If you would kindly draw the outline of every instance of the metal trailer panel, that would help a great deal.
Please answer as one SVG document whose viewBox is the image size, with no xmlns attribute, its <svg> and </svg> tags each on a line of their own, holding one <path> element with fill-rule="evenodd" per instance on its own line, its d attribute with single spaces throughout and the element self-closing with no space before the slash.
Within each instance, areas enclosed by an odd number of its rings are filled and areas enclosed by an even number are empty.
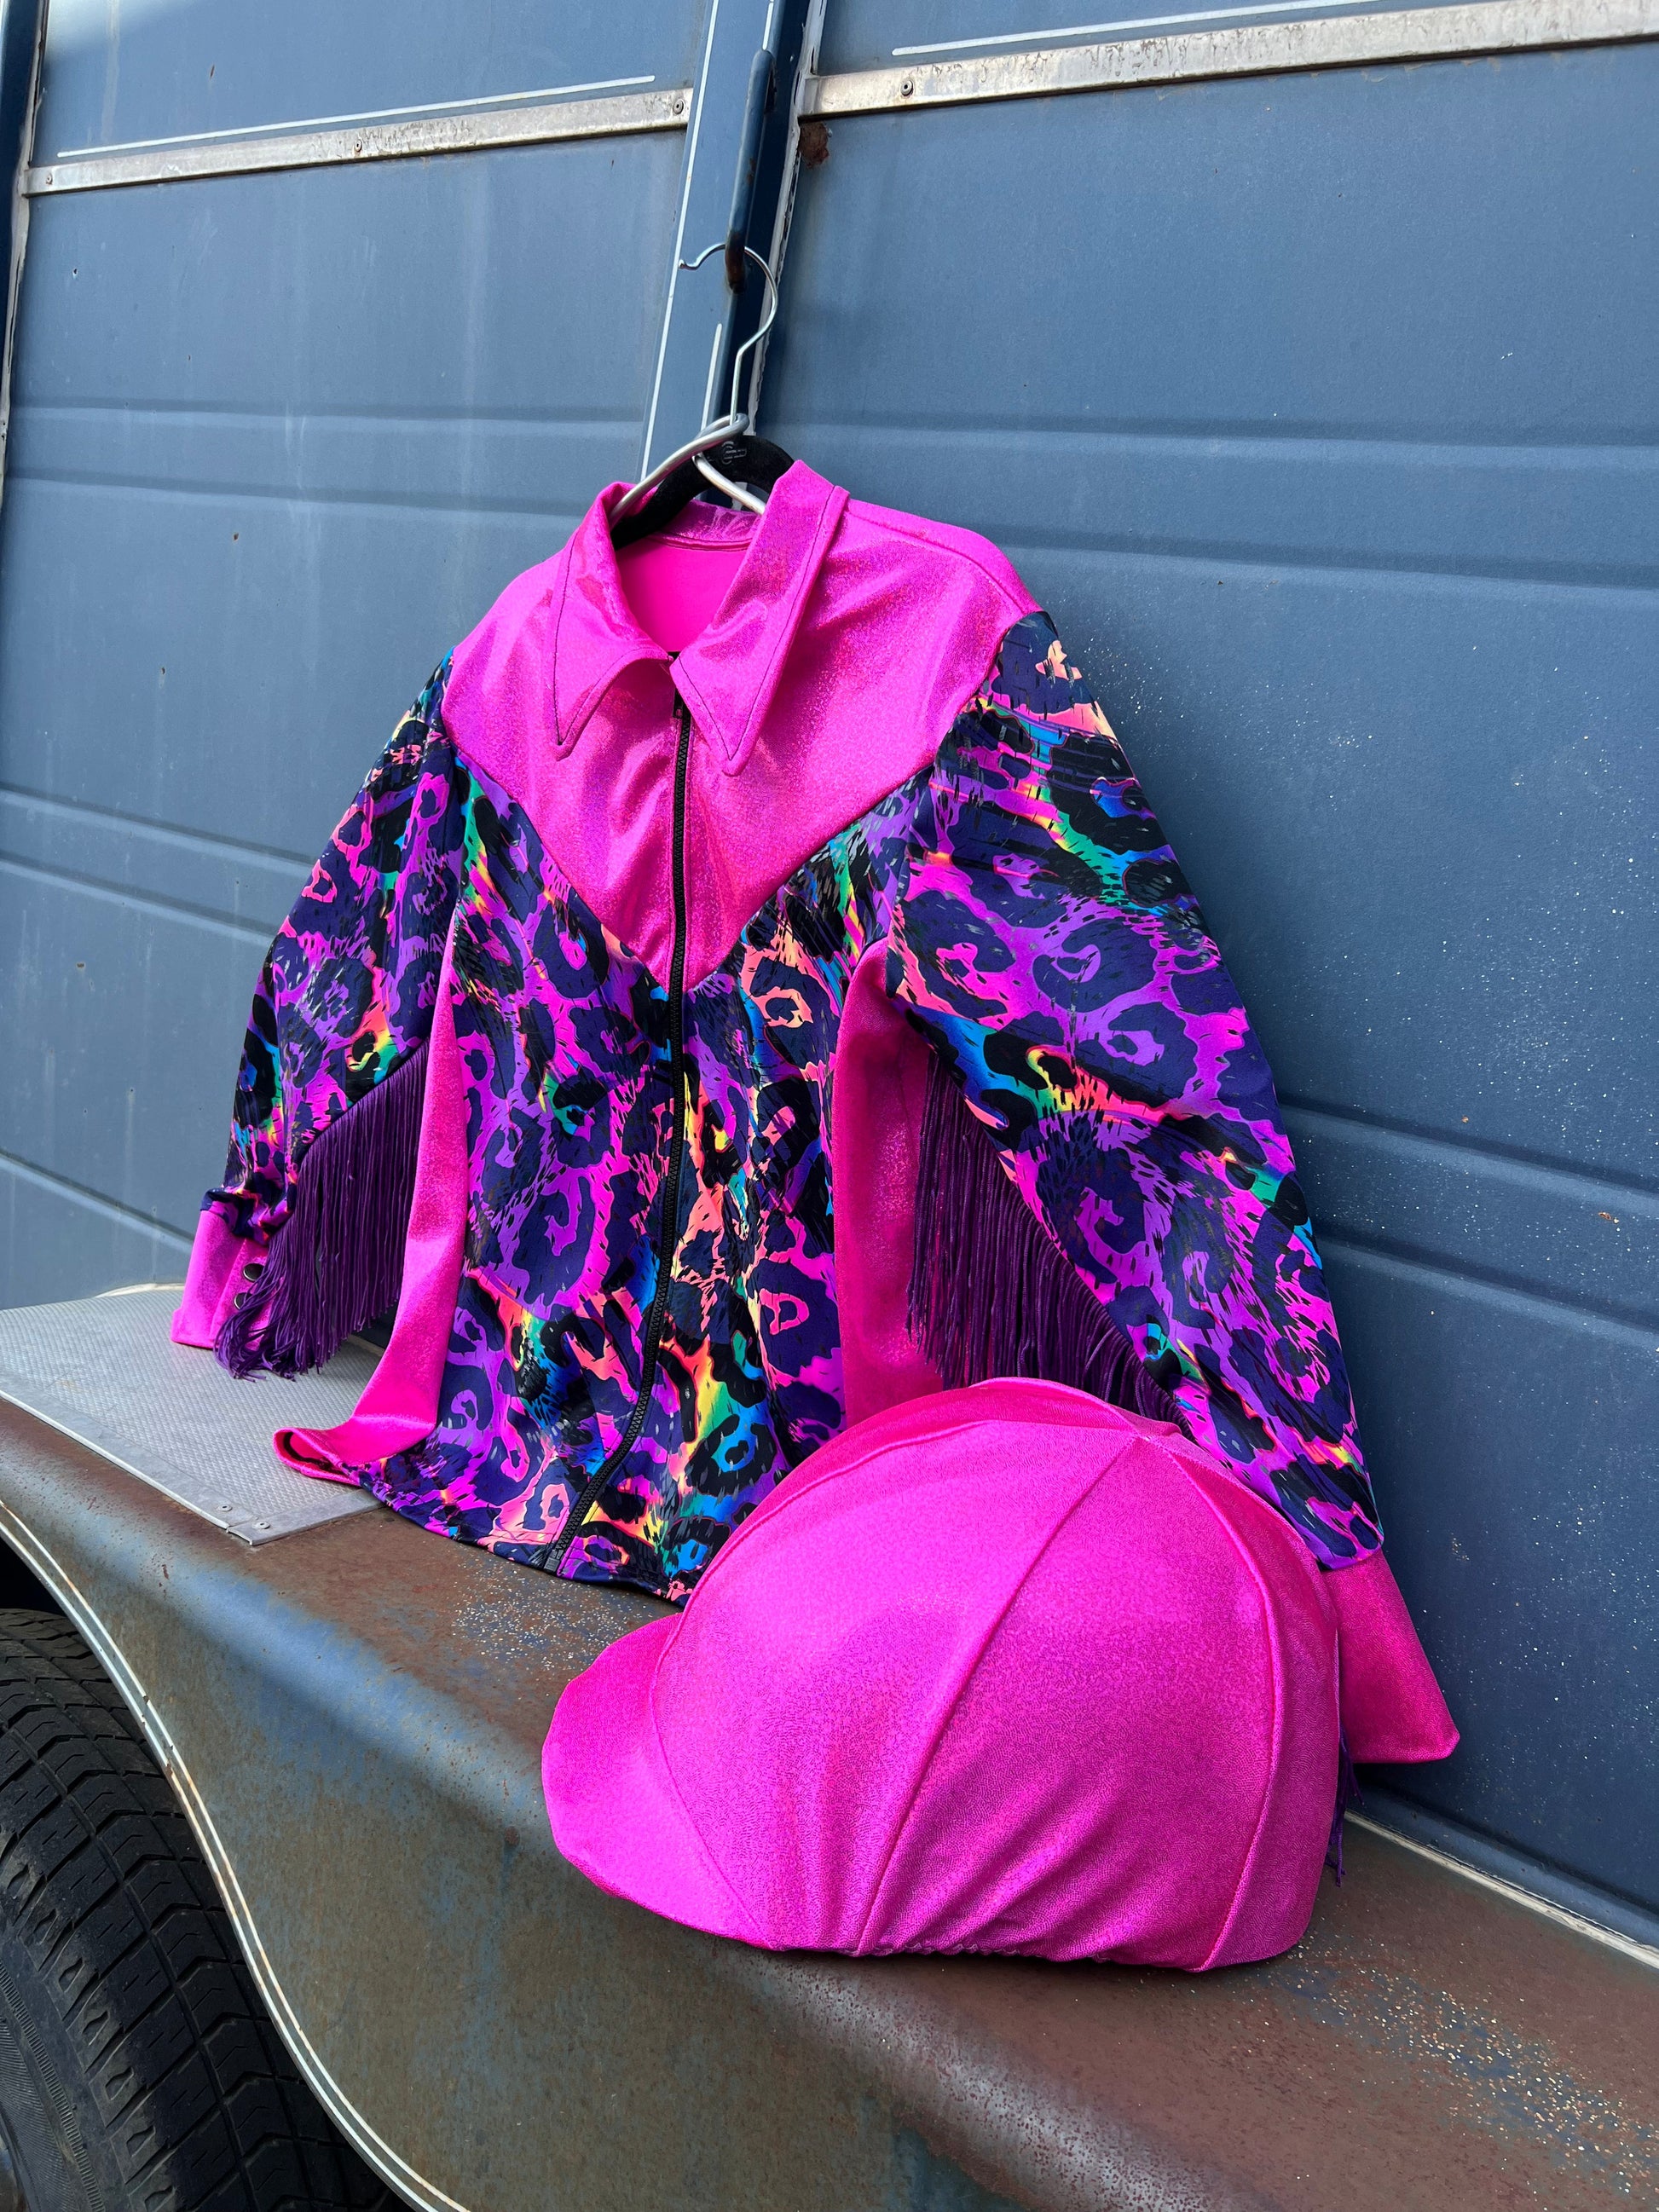
<svg viewBox="0 0 1659 2212">
<path fill-rule="evenodd" d="M 1100 690 L 1237 975 L 1280 1085 L 1330 1272 L 1395 1565 L 1465 1737 L 1453 1761 L 1387 1778 L 1419 1803 L 1628 1899 L 1659 1904 L 1659 1534 L 1647 1502 L 1659 1416 L 1659 1054 L 1650 979 L 1659 968 L 1659 415 L 1649 364 L 1659 353 L 1659 48 L 1648 43 L 830 118 L 828 159 L 804 179 L 767 396 L 767 433 L 860 495 L 971 526 L 1006 548 Z"/>
<path fill-rule="evenodd" d="M 710 0 L 707 9 L 447 7 L 399 10 L 395 38 L 376 11 L 57 3 L 50 19 L 0 565 L 0 1026 L 20 1047 L 0 1067 L 0 1304 L 38 1302 L 181 1272 L 202 1190 L 218 1176 L 240 1025 L 264 949 L 353 790 L 428 672 L 513 577 L 559 546 L 599 486 L 697 427 L 726 296 L 718 264 L 689 279 L 674 264 L 726 227 L 734 137 L 751 53 L 769 25 L 786 90 L 763 158 L 767 204 L 787 185 L 787 93 L 809 9 L 801 0 Z"/>
<path fill-rule="evenodd" d="M 220 1173 L 240 1033 L 263 951 L 362 776 L 429 672 L 514 575 L 557 548 L 603 481 L 634 473 L 652 400 L 671 248 L 682 201 L 689 117 L 671 128 L 481 152 L 36 198 L 20 309 L 10 458 L 0 532 L 0 1304 L 27 1304 L 181 1272 L 202 1192 Z M 697 9 L 574 9 L 426 7 L 392 39 L 374 10 L 252 10 L 81 8 L 59 0 L 51 16 L 37 150 L 241 129 L 642 75 L 663 90 L 688 83 L 703 45 Z"/>
<path fill-rule="evenodd" d="M 328 0 L 287 0 L 281 9 L 198 0 L 50 0 L 49 65 L 43 89 L 37 150 L 44 161 L 76 149 L 216 131 L 260 130 L 277 123 L 422 106 L 451 111 L 466 102 L 519 99 L 535 91 L 647 79 L 660 87 L 692 80 L 702 26 L 701 9 L 636 0 L 399 0 L 396 9 Z"/>
<path fill-rule="evenodd" d="M 1346 1885 L 1323 1884 L 1310 1936 L 1283 1960 L 1206 1977 L 1006 1959 L 775 1955 L 685 1929 L 595 1890 L 560 1857 L 546 1828 L 538 1754 L 560 1687 L 607 1642 L 661 1610 L 645 1596 L 556 1582 L 375 1511 L 252 1550 L 8 1406 L 0 1405 L 0 1527 L 88 1633 L 164 1759 L 213 1865 L 270 2006 L 331 2108 L 414 2204 L 477 2212 L 1448 2212 L 1513 2200 L 1577 2212 L 1650 2198 L 1659 2185 L 1659 1982 L 1651 1950 L 1599 1942 L 1376 1835 L 1351 1835 Z"/>
</svg>

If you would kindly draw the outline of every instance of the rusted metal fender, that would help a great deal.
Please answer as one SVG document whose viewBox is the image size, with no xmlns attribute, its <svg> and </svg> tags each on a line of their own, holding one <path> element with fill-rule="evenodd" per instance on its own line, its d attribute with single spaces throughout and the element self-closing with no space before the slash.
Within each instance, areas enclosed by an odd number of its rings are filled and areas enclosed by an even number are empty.
<svg viewBox="0 0 1659 2212">
<path fill-rule="evenodd" d="M 1346 1887 L 1327 1888 L 1310 1938 L 1285 1960 L 1208 1978 L 970 1958 L 854 1960 L 763 1954 L 681 1929 L 597 1891 L 558 1856 L 538 1790 L 538 1752 L 558 1691 L 606 1643 L 656 1612 L 652 1600 L 550 1581 L 374 1511 L 250 1550 L 13 1406 L 0 1406 L 0 1530 L 90 1638 L 148 1733 L 196 1827 L 274 2018 L 335 2119 L 411 2203 L 450 2212 L 635 2212 L 650 2204 L 717 2212 L 1081 2212 L 1278 2207 L 1367 2212 L 1537 2199 L 1561 2211 L 1659 2196 L 1659 1975 L 1370 1836 L 1352 1838 Z"/>
</svg>

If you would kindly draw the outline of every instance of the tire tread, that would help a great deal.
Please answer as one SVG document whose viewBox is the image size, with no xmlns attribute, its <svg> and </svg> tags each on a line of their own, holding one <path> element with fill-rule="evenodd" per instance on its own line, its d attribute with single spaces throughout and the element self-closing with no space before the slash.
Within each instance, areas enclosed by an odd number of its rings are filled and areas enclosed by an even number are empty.
<svg viewBox="0 0 1659 2212">
<path fill-rule="evenodd" d="M 392 2212 L 402 2201 L 373 2174 L 336 2130 L 297 2071 L 258 1996 L 209 1870 L 171 1789 L 118 1692 L 76 1629 L 56 1614 L 0 1609 L 0 1919 L 20 1941 L 71 2042 L 100 2116 L 133 2212 Z"/>
</svg>

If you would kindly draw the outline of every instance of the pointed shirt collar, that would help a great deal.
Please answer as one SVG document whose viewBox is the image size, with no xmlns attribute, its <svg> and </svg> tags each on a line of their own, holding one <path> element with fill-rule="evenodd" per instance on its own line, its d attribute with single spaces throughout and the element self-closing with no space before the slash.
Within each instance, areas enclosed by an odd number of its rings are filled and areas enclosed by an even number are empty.
<svg viewBox="0 0 1659 2212">
<path fill-rule="evenodd" d="M 611 516 L 626 486 L 614 483 L 599 495 L 565 550 L 562 580 L 556 586 L 550 687 L 556 741 L 562 753 L 574 745 L 618 675 L 639 661 L 663 664 L 702 733 L 716 740 L 729 771 L 740 768 L 751 748 L 848 495 L 796 461 L 774 487 L 763 514 L 755 520 L 741 564 L 708 627 L 676 657 L 643 631 L 627 601 L 611 535 Z M 673 526 L 716 542 L 729 542 L 750 526 L 743 518 L 694 502 Z"/>
</svg>

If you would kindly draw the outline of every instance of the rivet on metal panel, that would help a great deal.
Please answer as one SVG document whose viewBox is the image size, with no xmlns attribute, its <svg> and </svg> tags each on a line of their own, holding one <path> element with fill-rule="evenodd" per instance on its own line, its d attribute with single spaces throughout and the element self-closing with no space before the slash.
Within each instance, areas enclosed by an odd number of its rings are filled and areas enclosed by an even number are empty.
<svg viewBox="0 0 1659 2212">
<path fill-rule="evenodd" d="M 913 94 L 915 88 L 914 79 L 907 78 L 902 82 L 900 88 L 901 96 L 908 98 Z"/>
<path fill-rule="evenodd" d="M 672 101 L 672 112 L 677 116 L 681 115 L 684 110 L 684 100 L 683 96 L 677 95 Z"/>
</svg>

